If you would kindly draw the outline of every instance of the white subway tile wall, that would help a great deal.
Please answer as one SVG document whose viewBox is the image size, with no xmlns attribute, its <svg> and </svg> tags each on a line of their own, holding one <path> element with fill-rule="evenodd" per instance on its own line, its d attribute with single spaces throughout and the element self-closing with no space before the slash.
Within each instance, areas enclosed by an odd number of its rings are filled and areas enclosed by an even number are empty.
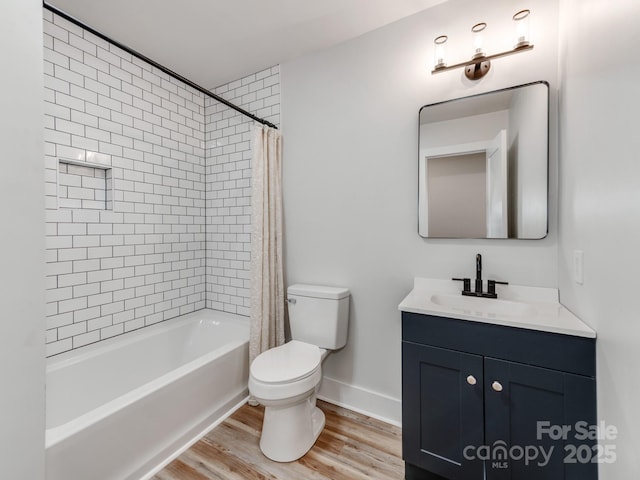
<svg viewBox="0 0 640 480">
<path fill-rule="evenodd" d="M 47 225 L 47 356 L 53 355 L 205 307 L 205 206 L 204 95 L 79 27 L 45 10 L 44 19 L 45 149 Z M 113 175 L 113 210 L 106 210 L 105 178 L 109 170 Z M 100 178 L 100 169 L 77 167 L 82 162 L 105 167 Z M 104 198 L 95 193 L 101 183 Z"/>
<path fill-rule="evenodd" d="M 206 237 L 207 241 L 206 288 L 206 304 L 208 308 L 249 316 L 249 289 L 251 194 L 251 148 L 253 120 L 208 97 L 205 101 L 206 174 Z M 276 125 L 280 125 L 280 89 L 279 66 L 274 66 L 214 89 L 214 93 L 254 114 Z"/>
<path fill-rule="evenodd" d="M 47 357 L 206 307 L 248 315 L 250 228 L 251 125 L 253 121 L 49 11 L 43 9 L 45 90 L 45 158 L 47 241 Z M 278 126 L 280 119 L 279 66 L 273 67 L 214 89 L 215 93 Z M 93 184 L 103 166 L 106 183 L 106 209 L 92 209 L 88 191 L 62 189 L 78 181 L 64 176 L 85 163 L 93 169 Z M 83 180 L 91 177 L 87 168 L 81 176 Z"/>
</svg>

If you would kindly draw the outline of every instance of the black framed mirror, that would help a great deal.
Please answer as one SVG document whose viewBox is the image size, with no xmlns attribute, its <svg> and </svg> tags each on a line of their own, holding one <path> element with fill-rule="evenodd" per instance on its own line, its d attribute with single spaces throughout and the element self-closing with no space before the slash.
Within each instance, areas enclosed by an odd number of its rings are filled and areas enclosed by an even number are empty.
<svg viewBox="0 0 640 480">
<path fill-rule="evenodd" d="M 542 239 L 548 234 L 548 155 L 549 87 L 547 82 L 541 81 L 524 85 L 424 106 L 419 110 L 419 235 L 430 238 L 491 238 Z"/>
</svg>

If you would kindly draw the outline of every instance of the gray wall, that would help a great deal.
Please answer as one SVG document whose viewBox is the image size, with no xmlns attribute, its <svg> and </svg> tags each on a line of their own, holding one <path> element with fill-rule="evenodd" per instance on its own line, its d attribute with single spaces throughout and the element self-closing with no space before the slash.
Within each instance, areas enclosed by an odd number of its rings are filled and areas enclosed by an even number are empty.
<svg viewBox="0 0 640 480">
<path fill-rule="evenodd" d="M 476 153 L 428 159 L 427 191 L 428 195 L 428 233 L 430 237 L 460 237 L 483 238 L 487 236 L 486 200 L 487 190 L 487 162 L 485 153 Z"/>
<path fill-rule="evenodd" d="M 2 51 L 3 72 L 0 76 L 0 143 L 2 147 L 2 173 L 0 177 L 0 216 L 3 222 L 0 256 L 0 303 L 3 307 L 0 322 L 0 426 L 0 462 L 3 478 L 38 480 L 44 479 L 44 373 L 44 184 L 42 164 L 43 147 L 42 128 L 42 42 L 41 3 L 34 0 L 8 0 L 3 3 L 0 18 L 0 43 Z"/>
<path fill-rule="evenodd" d="M 400 316 L 396 306 L 411 289 L 414 276 L 441 278 L 473 274 L 475 253 L 483 253 L 486 277 L 506 280 L 515 284 L 557 287 L 557 231 L 555 226 L 556 136 L 552 135 L 551 234 L 542 241 L 441 240 L 420 238 L 417 233 L 418 111 L 422 105 L 544 79 L 557 86 L 557 1 L 537 2 L 532 23 L 535 46 L 533 51 L 496 60 L 487 77 L 474 84 L 465 79 L 462 70 L 430 75 L 433 39 L 443 33 L 449 34 L 451 64 L 470 56 L 468 28 L 482 19 L 491 26 L 487 50 L 511 49 L 512 18 L 516 10 L 530 6 L 522 1 L 502 0 L 484 1 L 453 0 L 340 45 L 284 63 L 281 68 L 284 145 L 284 215 L 286 235 L 286 279 L 288 284 L 301 282 L 348 286 L 352 292 L 348 346 L 327 358 L 322 394 L 335 400 L 396 421 L 400 419 Z"/>
</svg>

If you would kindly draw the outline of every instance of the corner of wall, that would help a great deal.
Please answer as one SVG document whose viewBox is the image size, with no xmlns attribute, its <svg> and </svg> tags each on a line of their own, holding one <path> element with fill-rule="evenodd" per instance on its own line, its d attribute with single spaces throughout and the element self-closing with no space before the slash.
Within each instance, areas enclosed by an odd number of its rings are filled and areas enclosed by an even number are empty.
<svg viewBox="0 0 640 480">
<path fill-rule="evenodd" d="M 39 480 L 44 478 L 45 461 L 44 448 L 45 413 L 44 304 L 44 184 L 42 164 L 43 147 L 42 120 L 43 91 L 42 84 L 42 38 L 41 3 L 34 0 L 8 0 L 2 4 L 0 19 L 0 39 L 4 69 L 0 81 L 0 141 L 3 159 L 0 180 L 0 215 L 3 229 L 0 253 L 0 303 L 3 309 L 0 324 L 0 383 L 2 387 L 0 398 L 0 462 L 3 478 Z"/>
</svg>

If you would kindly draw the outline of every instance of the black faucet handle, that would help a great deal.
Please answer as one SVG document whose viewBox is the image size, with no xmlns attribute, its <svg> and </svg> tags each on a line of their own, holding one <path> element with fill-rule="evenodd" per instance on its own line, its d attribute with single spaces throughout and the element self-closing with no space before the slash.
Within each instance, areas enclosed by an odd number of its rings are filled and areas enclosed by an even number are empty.
<svg viewBox="0 0 640 480">
<path fill-rule="evenodd" d="M 472 291 L 471 290 L 471 279 L 469 278 L 453 278 L 451 279 L 455 281 L 459 281 L 463 282 L 463 291 L 468 292 Z"/>
<path fill-rule="evenodd" d="M 482 255 L 478 253 L 476 256 L 476 268 L 475 291 L 476 294 L 482 294 L 483 289 L 482 280 Z"/>
<path fill-rule="evenodd" d="M 488 280 L 488 289 L 487 293 L 491 294 L 495 294 L 496 292 L 496 284 L 504 285 L 508 285 L 508 282 L 499 281 L 495 280 Z"/>
</svg>

